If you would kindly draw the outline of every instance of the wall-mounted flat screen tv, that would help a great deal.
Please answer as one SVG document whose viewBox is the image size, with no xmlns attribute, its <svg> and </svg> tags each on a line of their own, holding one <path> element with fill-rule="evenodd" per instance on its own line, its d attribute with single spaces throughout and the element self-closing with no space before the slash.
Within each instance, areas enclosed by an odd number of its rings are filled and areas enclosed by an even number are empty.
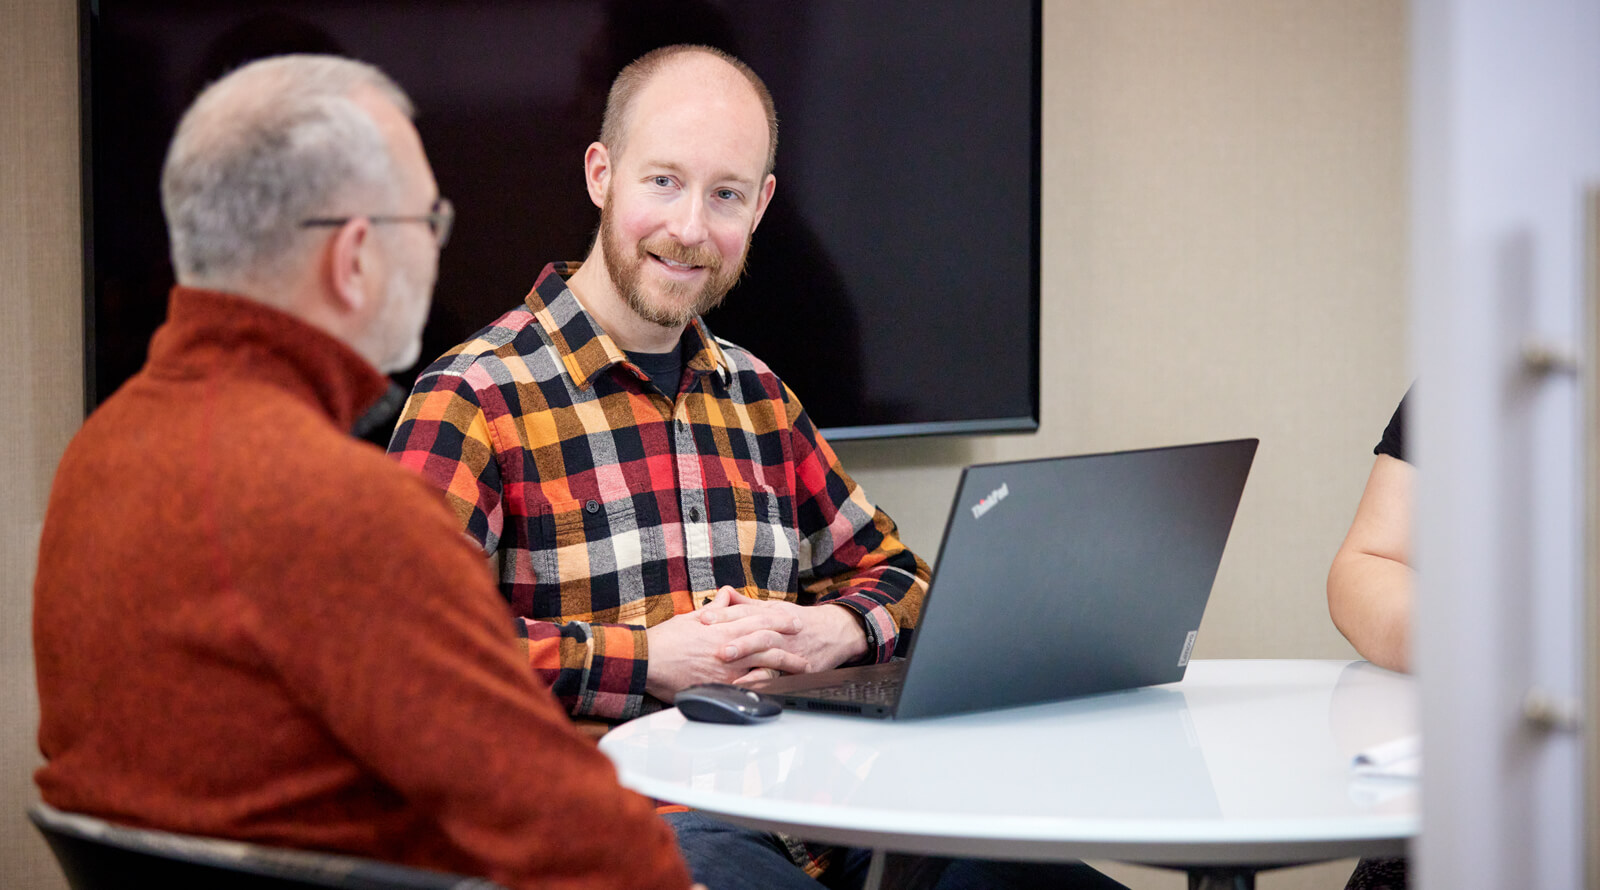
<svg viewBox="0 0 1600 890">
<path fill-rule="evenodd" d="M 818 424 L 834 439 L 1036 429 L 1038 416 L 1040 4 L 1035 0 L 438 0 L 250 0 L 86 0 L 82 7 L 87 401 L 91 410 L 142 364 L 149 336 L 163 319 L 172 275 L 157 186 L 165 148 L 180 113 L 205 84 L 253 57 L 296 51 L 337 53 L 375 63 L 408 90 L 419 110 L 417 123 L 443 193 L 457 205 L 457 223 L 442 259 L 420 367 L 519 303 L 548 261 L 582 259 L 599 221 L 582 183 L 582 153 L 597 134 L 609 81 L 625 63 L 658 45 L 685 42 L 716 45 L 746 60 L 769 84 L 781 121 L 775 198 L 753 241 L 746 278 L 706 320 L 714 333 L 753 350 L 791 386 Z"/>
</svg>

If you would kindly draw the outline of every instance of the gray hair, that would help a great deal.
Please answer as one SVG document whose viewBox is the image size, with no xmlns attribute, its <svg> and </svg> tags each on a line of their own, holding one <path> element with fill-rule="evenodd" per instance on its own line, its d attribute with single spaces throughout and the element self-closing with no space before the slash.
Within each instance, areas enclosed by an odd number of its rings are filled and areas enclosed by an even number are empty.
<svg viewBox="0 0 1600 890">
<path fill-rule="evenodd" d="M 336 209 L 339 201 L 386 198 L 396 188 L 393 159 L 379 126 L 353 98 L 364 88 L 375 90 L 409 118 L 414 114 L 412 103 L 399 86 L 372 65 L 332 56 L 285 55 L 249 63 L 206 88 L 185 113 L 169 146 L 160 186 L 177 280 L 184 284 L 238 290 L 250 285 L 276 285 L 292 272 L 304 220 Z"/>
</svg>

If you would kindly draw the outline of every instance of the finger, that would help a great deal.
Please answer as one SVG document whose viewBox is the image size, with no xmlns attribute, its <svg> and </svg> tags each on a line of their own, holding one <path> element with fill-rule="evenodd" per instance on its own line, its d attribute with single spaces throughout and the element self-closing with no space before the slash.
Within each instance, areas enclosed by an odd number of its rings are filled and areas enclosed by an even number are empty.
<svg viewBox="0 0 1600 890">
<path fill-rule="evenodd" d="M 781 646 L 783 641 L 783 635 L 772 629 L 767 628 L 741 635 L 722 645 L 717 652 L 719 659 L 730 664 L 759 652 Z"/>
<path fill-rule="evenodd" d="M 728 620 L 722 615 L 730 603 L 730 597 L 735 593 L 734 589 L 725 585 L 717 590 L 712 599 L 705 603 L 695 614 L 703 625 L 709 625 Z"/>
<path fill-rule="evenodd" d="M 733 612 L 737 610 L 736 614 L 744 614 L 744 610 L 757 611 L 788 616 L 795 621 L 794 629 L 799 630 L 803 620 L 801 616 L 807 612 L 806 608 L 781 599 L 766 600 L 747 596 L 737 591 L 732 591 L 729 608 L 724 612 Z"/>
<path fill-rule="evenodd" d="M 762 682 L 782 676 L 781 672 L 775 669 L 762 667 L 756 667 L 731 682 L 736 685 L 747 685 Z"/>
<path fill-rule="evenodd" d="M 751 614 L 752 610 L 745 606 L 717 605 L 709 603 L 695 613 L 702 624 L 707 625 L 730 622 Z"/>
<path fill-rule="evenodd" d="M 770 649 L 780 649 L 797 652 L 804 651 L 796 640 L 800 639 L 786 626 L 774 628 L 763 623 L 754 623 L 747 626 L 754 629 L 731 637 L 717 647 L 717 656 L 726 663 L 732 663 Z"/>
<path fill-rule="evenodd" d="M 756 628 L 765 627 L 784 633 L 797 633 L 802 627 L 801 619 L 790 611 L 773 608 L 772 604 L 758 603 L 726 606 L 718 609 L 702 608 L 697 614 L 701 623 L 707 625 L 744 623 L 737 632 L 747 632 Z"/>
<path fill-rule="evenodd" d="M 809 672 L 809 663 L 805 658 L 782 649 L 773 648 L 760 651 L 747 659 L 740 666 L 754 668 L 769 668 L 783 674 L 796 674 Z"/>
<path fill-rule="evenodd" d="M 722 625 L 730 640 L 767 630 L 786 635 L 793 635 L 801 632 L 802 624 L 797 617 L 780 612 L 767 610 L 746 610 L 741 607 L 731 607 L 715 622 Z"/>
</svg>

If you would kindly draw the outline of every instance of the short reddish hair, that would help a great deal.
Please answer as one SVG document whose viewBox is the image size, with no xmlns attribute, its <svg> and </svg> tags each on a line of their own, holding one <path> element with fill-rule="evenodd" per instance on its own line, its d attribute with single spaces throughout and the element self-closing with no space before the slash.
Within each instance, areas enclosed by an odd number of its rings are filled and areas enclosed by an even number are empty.
<svg viewBox="0 0 1600 890">
<path fill-rule="evenodd" d="M 612 154 L 620 156 L 623 150 L 632 105 L 639 91 L 673 58 L 688 53 L 700 53 L 712 56 L 728 64 L 743 76 L 754 90 L 767 118 L 769 141 L 764 174 L 771 174 L 774 168 L 778 136 L 778 122 L 774 102 L 764 82 L 748 65 L 725 51 L 705 45 L 678 44 L 654 49 L 625 66 L 617 75 L 610 88 L 599 139 Z"/>
</svg>

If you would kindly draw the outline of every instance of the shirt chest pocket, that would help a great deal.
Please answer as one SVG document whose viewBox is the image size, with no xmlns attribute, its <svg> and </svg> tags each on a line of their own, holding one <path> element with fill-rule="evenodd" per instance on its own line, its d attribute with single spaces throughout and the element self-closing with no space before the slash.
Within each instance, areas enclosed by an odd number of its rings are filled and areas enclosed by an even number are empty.
<svg viewBox="0 0 1600 890">
<path fill-rule="evenodd" d="M 731 585 L 751 595 L 794 601 L 798 594 L 798 536 L 792 520 L 792 501 L 765 487 L 733 484 L 728 489 L 735 521 L 712 523 L 712 546 L 718 570 L 718 583 Z M 728 577 L 735 570 L 740 577 Z"/>
<path fill-rule="evenodd" d="M 542 620 L 581 620 L 609 623 L 643 624 L 647 597 L 666 593 L 665 550 L 660 522 L 654 517 L 642 517 L 631 496 L 605 501 L 593 498 L 554 502 L 536 518 L 538 539 L 530 554 L 535 576 L 534 610 Z"/>
</svg>

